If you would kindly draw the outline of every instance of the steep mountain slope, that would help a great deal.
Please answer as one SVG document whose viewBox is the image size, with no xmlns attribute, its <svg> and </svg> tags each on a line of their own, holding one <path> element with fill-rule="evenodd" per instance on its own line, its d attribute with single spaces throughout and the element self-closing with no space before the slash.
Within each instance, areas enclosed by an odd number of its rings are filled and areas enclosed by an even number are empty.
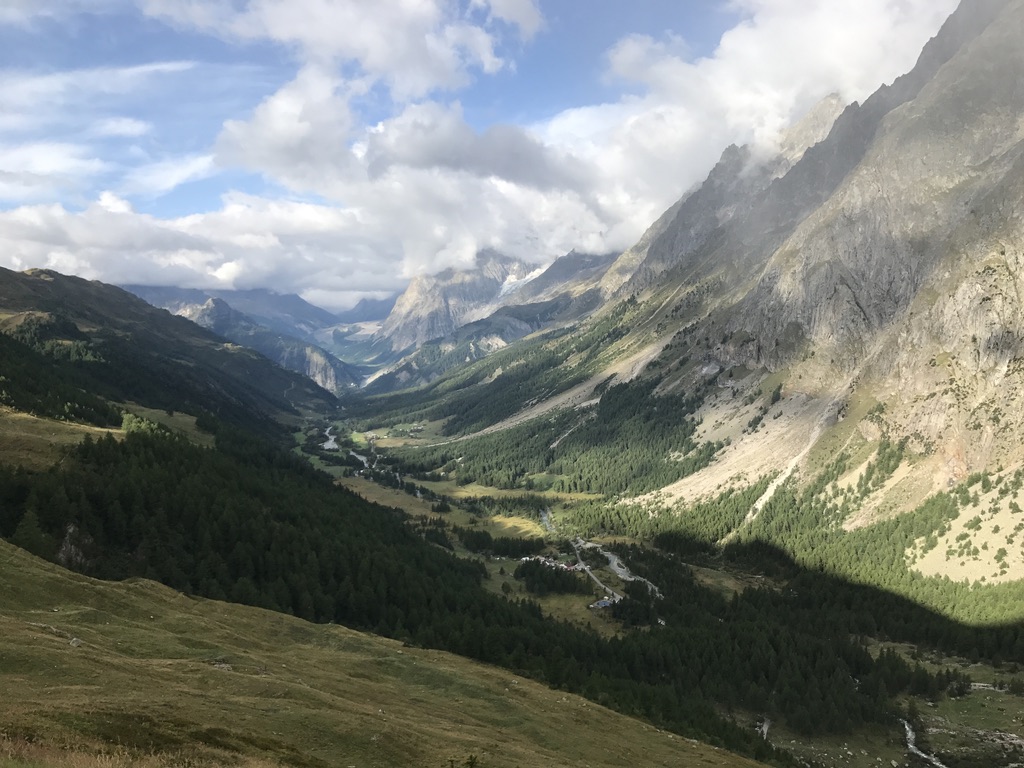
<svg viewBox="0 0 1024 768">
<path fill-rule="evenodd" d="M 304 301 L 299 296 L 275 294 L 267 291 L 205 291 L 164 287 L 127 286 L 126 289 L 150 303 L 184 317 L 231 341 L 259 352 L 282 367 L 307 376 L 327 391 L 337 394 L 360 383 L 363 374 L 356 368 L 348 365 L 312 341 L 317 334 L 338 324 L 338 318 Z M 240 311 L 222 296 L 258 314 L 252 315 Z"/>
<path fill-rule="evenodd" d="M 935 453 L 938 487 L 999 460 L 1020 460 L 1016 442 L 1024 427 L 1016 399 L 1022 387 L 1020 359 L 1024 357 L 1024 306 L 1021 302 L 1021 224 L 1015 213 L 1022 199 L 1024 138 L 1020 128 L 1024 109 L 1023 58 L 1015 40 L 1024 23 L 1024 5 L 1018 2 L 965 3 L 926 49 L 915 71 L 867 101 L 862 109 L 881 116 L 871 121 L 870 141 L 843 141 L 842 120 L 828 140 L 808 153 L 808 159 L 825 167 L 828 158 L 857 156 L 857 164 L 840 175 L 832 169 L 815 175 L 840 181 L 825 202 L 795 224 L 766 225 L 766 232 L 792 231 L 769 252 L 762 247 L 718 249 L 713 256 L 757 267 L 754 285 L 725 285 L 703 323 L 727 342 L 704 355 L 717 365 L 779 368 L 792 365 L 807 380 L 841 385 L 848 381 L 860 397 L 874 396 L 886 403 L 886 425 L 896 437 L 912 437 L 920 449 Z M 807 159 L 793 168 L 794 184 L 816 174 L 802 168 Z M 766 204 L 786 191 L 774 184 Z"/>
<path fill-rule="evenodd" d="M 500 300 L 503 305 L 508 306 L 519 305 L 554 299 L 566 295 L 571 297 L 579 304 L 588 304 L 590 309 L 596 308 L 597 302 L 587 294 L 594 293 L 605 274 L 616 258 L 616 254 L 590 254 L 571 251 L 555 260 L 541 273 L 513 289 Z"/>
<path fill-rule="evenodd" d="M 367 298 L 361 299 L 352 309 L 334 313 L 337 323 L 350 324 L 383 321 L 392 310 L 398 298 L 397 294 L 389 298 L 376 300 Z"/>
<path fill-rule="evenodd" d="M 601 287 L 605 295 L 625 295 L 652 287 L 662 273 L 683 260 L 703 258 L 720 245 L 725 231 L 740 226 L 757 217 L 756 208 L 772 184 L 786 175 L 807 152 L 827 136 L 844 107 L 837 95 L 829 95 L 782 136 L 777 151 L 768 158 L 759 158 L 752 148 L 730 146 L 702 185 L 682 198 L 651 226 L 638 243 L 618 257 L 602 280 Z"/>
<path fill-rule="evenodd" d="M 1017 404 L 1024 314 L 1020 299 L 1020 222 L 1014 212 L 1021 199 L 1024 97 L 1020 76 L 1024 61 L 1014 39 L 1024 27 L 1024 8 L 1019 1 L 987 0 L 963 4 L 924 50 L 915 69 L 861 104 L 848 107 L 824 140 L 807 150 L 789 170 L 762 188 L 735 185 L 748 152 L 730 149 L 703 187 L 672 208 L 641 244 L 645 256 L 617 292 L 647 297 L 662 328 L 685 327 L 661 359 L 664 366 L 697 360 L 696 377 L 744 366 L 749 370 L 785 371 L 788 390 L 811 396 L 807 418 L 764 468 L 782 469 L 825 432 L 813 425 L 818 418 L 832 419 L 850 401 L 881 399 L 886 405 L 885 429 L 896 439 L 907 436 L 936 456 L 936 489 L 996 460 L 1019 460 L 1016 438 L 1024 429 Z"/>
<path fill-rule="evenodd" d="M 357 369 L 342 362 L 325 350 L 311 343 L 279 333 L 256 323 L 246 315 L 235 310 L 221 299 L 211 298 L 201 305 L 182 306 L 176 313 L 221 336 L 258 352 L 285 368 L 307 376 L 327 391 L 337 394 L 345 390 L 359 385 L 362 376 Z"/>
<path fill-rule="evenodd" d="M 0 274 L 0 330 L 30 348 L 17 353 L 20 359 L 31 359 L 70 386 L 115 402 L 131 401 L 157 408 L 181 410 L 197 415 L 205 413 L 239 423 L 259 419 L 269 421 L 284 414 L 297 414 L 297 408 L 321 412 L 334 406 L 334 397 L 304 377 L 281 369 L 262 356 L 229 343 L 183 318 L 173 316 L 116 287 L 37 269 L 21 273 L 2 270 Z"/>
</svg>

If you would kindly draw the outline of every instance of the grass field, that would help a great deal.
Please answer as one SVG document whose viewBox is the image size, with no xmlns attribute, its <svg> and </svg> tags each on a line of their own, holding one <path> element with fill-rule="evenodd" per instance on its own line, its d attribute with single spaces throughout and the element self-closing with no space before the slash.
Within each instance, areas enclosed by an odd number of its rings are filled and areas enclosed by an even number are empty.
<svg viewBox="0 0 1024 768">
<path fill-rule="evenodd" d="M 419 649 L 335 626 L 319 626 L 263 610 L 192 598 L 143 580 L 112 584 L 73 575 L 0 541 L 0 766 L 78 766 L 88 768 L 127 766 L 414 766 L 443 768 L 468 765 L 472 755 L 480 768 L 523 766 L 754 766 L 750 761 L 663 732 L 570 695 L 551 690 L 509 673 L 439 652 Z"/>
<path fill-rule="evenodd" d="M 58 461 L 66 449 L 81 442 L 86 435 L 97 437 L 116 431 L 67 422 L 39 418 L 0 406 L 0 463 L 36 470 L 48 468 Z"/>
<path fill-rule="evenodd" d="M 132 403 L 121 406 L 124 410 L 129 411 L 139 416 L 166 427 L 172 431 L 183 435 L 196 444 L 212 447 L 215 443 L 214 436 L 197 428 L 196 423 L 196 417 L 185 413 L 177 412 L 169 412 L 165 410 L 148 408 Z"/>
</svg>

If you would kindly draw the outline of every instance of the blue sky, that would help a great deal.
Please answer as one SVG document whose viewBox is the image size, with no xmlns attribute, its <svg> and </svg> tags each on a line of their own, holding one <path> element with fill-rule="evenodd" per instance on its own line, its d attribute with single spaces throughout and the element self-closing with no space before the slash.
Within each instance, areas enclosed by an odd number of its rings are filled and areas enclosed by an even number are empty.
<svg viewBox="0 0 1024 768">
<path fill-rule="evenodd" d="M 728 143 L 757 143 L 769 153 L 785 127 L 831 91 L 858 100 L 911 67 L 922 46 L 956 5 L 955 0 L 631 0 L 0 0 L 0 265 L 18 269 L 43 266 L 107 281 L 291 290 L 335 308 L 401 289 L 412 275 L 470 263 L 479 248 L 494 248 L 542 264 L 573 248 L 595 251 L 624 250 L 673 201 L 704 177 Z"/>
</svg>

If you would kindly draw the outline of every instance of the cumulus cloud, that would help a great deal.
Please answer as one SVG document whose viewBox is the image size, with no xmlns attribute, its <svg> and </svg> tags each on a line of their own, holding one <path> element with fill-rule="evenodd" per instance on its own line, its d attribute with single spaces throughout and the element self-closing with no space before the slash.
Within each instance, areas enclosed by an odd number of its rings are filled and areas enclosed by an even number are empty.
<svg viewBox="0 0 1024 768">
<path fill-rule="evenodd" d="M 228 120 L 217 142 L 219 158 L 226 165 L 235 165 L 261 173 L 293 189 L 329 194 L 344 187 L 359 170 L 348 145 L 356 124 L 349 108 L 349 96 L 363 90 L 358 84 L 345 85 L 341 78 L 317 66 L 310 65 L 302 69 L 295 78 L 263 101 L 248 120 Z"/>
<path fill-rule="evenodd" d="M 528 39 L 534 36 L 543 25 L 543 17 L 534 0 L 472 0 L 474 6 L 487 8 L 492 16 L 516 26 L 523 37 Z"/>
<path fill-rule="evenodd" d="M 466 19 L 460 3 L 453 0 L 377 0 L 373 3 L 331 0 L 247 0 L 240 3 L 229 0 L 142 0 L 142 8 L 152 16 L 229 40 L 275 42 L 292 47 L 305 62 L 356 62 L 361 74 L 383 81 L 399 100 L 420 97 L 438 88 L 450 89 L 467 84 L 471 69 L 493 74 L 504 66 L 504 60 L 495 53 L 495 36 L 484 27 Z M 521 0 L 498 0 L 489 4 L 494 15 L 535 31 L 538 23 L 528 12 L 532 3 Z"/>
<path fill-rule="evenodd" d="M 238 195 L 226 200 L 221 211 L 166 220 L 133 211 L 127 200 L 105 191 L 96 203 L 76 212 L 59 205 L 24 206 L 0 213 L 0 248 L 6 265 L 16 269 L 44 267 L 110 282 L 177 285 L 185 287 L 271 287 L 278 290 L 299 292 L 318 285 L 327 300 L 333 294 L 394 292 L 403 284 L 391 265 L 378 257 L 374 242 L 363 235 L 357 216 L 335 207 Z M 343 263 L 339 258 L 339 242 L 345 243 Z"/>
<path fill-rule="evenodd" d="M 587 167 L 567 153 L 546 146 L 520 126 L 495 125 L 478 134 L 465 121 L 461 107 L 458 103 L 444 105 L 434 101 L 409 106 L 399 115 L 372 128 L 366 140 L 364 159 L 371 178 L 378 178 L 389 169 L 398 166 L 424 169 L 433 167 L 464 172 L 481 177 L 494 177 L 540 189 L 565 189 L 585 191 L 592 183 Z"/>
</svg>

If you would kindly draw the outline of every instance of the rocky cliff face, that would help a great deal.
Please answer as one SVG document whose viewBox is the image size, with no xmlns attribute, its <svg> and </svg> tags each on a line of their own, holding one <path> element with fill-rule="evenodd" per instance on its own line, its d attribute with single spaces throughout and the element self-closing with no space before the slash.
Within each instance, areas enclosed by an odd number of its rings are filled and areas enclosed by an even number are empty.
<svg viewBox="0 0 1024 768">
<path fill-rule="evenodd" d="M 1020 399 L 1024 384 L 1024 133 L 1024 56 L 1018 40 L 1024 29 L 1024 0 L 966 1 L 925 48 L 914 70 L 860 104 L 849 105 L 826 135 L 788 166 L 742 176 L 738 171 L 748 159 L 744 149 L 730 149 L 703 186 L 672 208 L 634 252 L 644 255 L 617 292 L 649 295 L 702 286 L 701 300 L 678 309 L 706 341 L 703 355 L 716 366 L 789 371 L 792 386 L 848 386 L 849 398 L 875 398 L 887 405 L 885 427 L 942 459 L 941 482 L 962 479 L 963 473 L 1016 453 L 1024 428 Z"/>
<path fill-rule="evenodd" d="M 737 328 L 758 328 L 762 337 L 778 339 L 792 322 L 817 346 L 828 348 L 846 366 L 856 363 L 856 351 L 908 311 L 924 287 L 935 282 L 940 265 L 961 272 L 965 256 L 1010 223 L 991 206 L 1017 184 L 1024 96 L 1019 75 L 1024 69 L 1024 60 L 1015 43 L 1016 33 L 1023 29 L 1020 4 L 1004 1 L 971 3 L 962 7 L 926 49 L 914 71 L 867 101 L 863 107 L 851 107 L 847 121 L 870 127 L 870 142 L 847 136 L 847 130 L 814 149 L 825 155 L 859 157 L 825 201 L 803 217 L 770 255 L 755 288 L 745 297 L 730 324 Z M 812 174 L 798 164 L 790 174 L 828 178 L 838 173 Z"/>
<path fill-rule="evenodd" d="M 393 309 L 383 324 L 379 335 L 390 342 L 394 350 L 399 351 L 421 345 L 427 341 L 444 337 L 463 325 L 486 316 L 494 310 L 503 294 L 530 276 L 537 268 L 516 259 L 509 258 L 493 252 L 483 252 L 478 256 L 476 264 L 472 270 L 447 270 L 436 275 L 419 276 L 412 281 L 407 289 L 398 299 Z"/>
<path fill-rule="evenodd" d="M 674 268 L 684 271 L 688 279 L 696 281 L 707 275 L 712 256 L 719 250 L 726 233 L 757 217 L 755 211 L 772 182 L 784 177 L 808 150 L 826 137 L 844 106 L 837 95 L 829 95 L 781 137 L 778 149 L 768 157 L 757 159 L 751 148 L 730 146 L 702 185 L 684 196 L 650 227 L 638 243 L 621 255 L 602 278 L 601 287 L 604 296 L 622 296 L 641 292 L 657 284 L 664 273 Z"/>
</svg>

